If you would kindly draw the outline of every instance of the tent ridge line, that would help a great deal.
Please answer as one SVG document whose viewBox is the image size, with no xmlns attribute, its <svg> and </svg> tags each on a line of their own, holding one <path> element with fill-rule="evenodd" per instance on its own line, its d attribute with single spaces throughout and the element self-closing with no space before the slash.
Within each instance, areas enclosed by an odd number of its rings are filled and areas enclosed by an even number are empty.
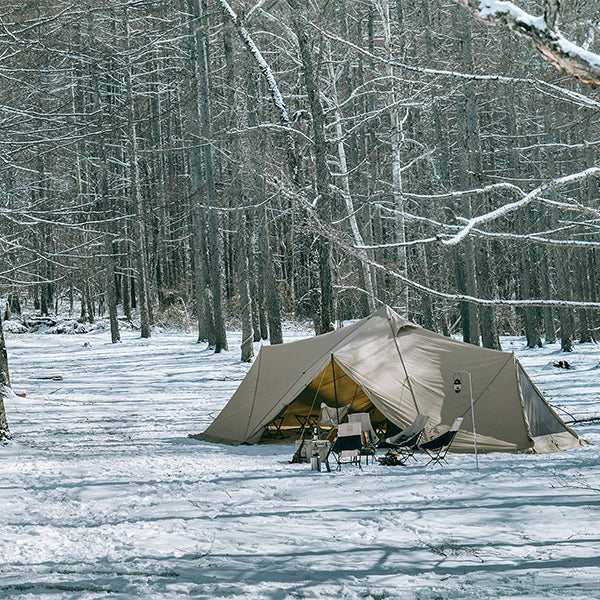
<svg viewBox="0 0 600 600">
<path fill-rule="evenodd" d="M 244 439 L 248 439 L 248 434 L 254 411 L 257 390 L 258 388 L 258 383 L 260 378 L 260 374 L 262 355 L 262 347 L 257 357 L 258 362 L 256 380 L 254 388 L 254 393 L 252 397 L 252 404 L 244 438 Z"/>
<path fill-rule="evenodd" d="M 387 320 L 389 325 L 396 350 L 404 371 L 406 379 L 408 383 L 408 387 L 410 392 L 416 409 L 418 414 L 420 414 L 421 410 L 416 399 L 410 378 L 407 371 L 396 337 L 396 333 L 392 325 L 391 320 L 388 313 Z"/>
<path fill-rule="evenodd" d="M 286 396 L 308 372 L 315 371 L 315 366 L 320 365 L 321 369 L 316 369 L 315 376 L 326 367 L 324 366 L 329 363 L 330 356 L 327 356 L 327 360 L 323 361 L 316 360 L 298 376 L 285 392 L 282 396 Z M 347 342 L 347 338 L 354 334 L 365 326 L 367 322 L 371 320 L 377 313 L 374 313 L 363 319 L 361 323 L 356 323 L 357 327 L 351 331 L 334 345 L 330 350 L 329 354 L 333 355 L 337 349 Z M 287 404 L 277 413 L 278 415 L 284 412 L 291 404 L 295 400 L 293 400 Z M 258 373 L 257 375 L 257 381 L 253 398 L 253 409 L 256 396 L 256 390 L 258 386 Z M 265 428 L 261 426 L 252 431 L 252 435 L 255 435 L 259 428 Z M 250 425 L 248 423 L 248 428 L 246 432 L 246 439 L 248 439 L 248 430 Z"/>
</svg>

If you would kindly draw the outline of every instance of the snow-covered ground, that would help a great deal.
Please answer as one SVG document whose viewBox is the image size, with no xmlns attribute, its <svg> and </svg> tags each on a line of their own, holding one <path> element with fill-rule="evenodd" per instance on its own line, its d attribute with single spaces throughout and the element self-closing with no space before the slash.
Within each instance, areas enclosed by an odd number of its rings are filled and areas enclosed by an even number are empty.
<svg viewBox="0 0 600 600">
<path fill-rule="evenodd" d="M 309 465 L 289 464 L 292 446 L 227 447 L 193 441 L 186 434 L 202 431 L 230 397 L 248 368 L 239 362 L 239 336 L 231 334 L 231 351 L 215 357 L 190 335 L 162 333 L 143 341 L 133 332 L 123 332 L 123 343 L 113 346 L 106 331 L 81 335 L 7 334 L 13 390 L 27 392 L 27 398 L 12 397 L 5 403 L 14 441 L 0 449 L 0 599 L 168 599 L 189 598 L 427 600 L 463 598 L 543 598 L 600 599 L 600 423 L 576 426 L 578 433 L 596 444 L 586 449 L 542 456 L 489 454 L 481 457 L 478 473 L 473 455 L 451 455 L 447 468 L 424 467 L 424 459 L 404 467 L 367 466 L 328 473 L 311 472 Z M 527 351 L 521 338 L 503 339 L 505 349 L 515 351 L 548 399 L 566 417 L 588 418 L 600 415 L 600 354 L 598 345 L 578 345 L 568 357 L 572 370 L 555 369 L 551 363 L 563 359 L 557 345 Z"/>
</svg>

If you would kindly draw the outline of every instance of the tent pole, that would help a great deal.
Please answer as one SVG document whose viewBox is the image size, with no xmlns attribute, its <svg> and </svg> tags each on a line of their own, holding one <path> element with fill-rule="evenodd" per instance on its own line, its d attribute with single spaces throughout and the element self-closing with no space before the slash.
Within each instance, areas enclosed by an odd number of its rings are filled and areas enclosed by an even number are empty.
<svg viewBox="0 0 600 600">
<path fill-rule="evenodd" d="M 340 419 L 339 416 L 339 411 L 337 394 L 336 381 L 335 375 L 334 360 L 333 354 L 331 354 L 331 358 L 332 374 L 333 378 L 334 394 L 336 413 L 336 419 L 339 424 Z"/>
<path fill-rule="evenodd" d="M 469 385 L 470 401 L 472 417 L 473 439 L 474 445 L 474 449 L 476 464 L 477 471 L 479 471 L 476 431 L 474 409 L 473 393 L 472 382 L 472 377 L 470 371 L 460 370 L 455 373 L 454 378 L 458 383 L 458 387 L 454 389 L 459 394 L 461 389 L 460 380 L 456 380 L 458 374 L 462 373 L 467 375 L 469 379 Z"/>
<path fill-rule="evenodd" d="M 478 455 L 477 450 L 477 441 L 475 423 L 474 407 L 472 385 L 472 381 L 471 372 L 467 372 L 469 377 L 469 384 L 470 398 L 472 418 L 472 422 L 474 443 L 474 450 L 475 454 L 477 471 L 479 471 Z"/>
</svg>

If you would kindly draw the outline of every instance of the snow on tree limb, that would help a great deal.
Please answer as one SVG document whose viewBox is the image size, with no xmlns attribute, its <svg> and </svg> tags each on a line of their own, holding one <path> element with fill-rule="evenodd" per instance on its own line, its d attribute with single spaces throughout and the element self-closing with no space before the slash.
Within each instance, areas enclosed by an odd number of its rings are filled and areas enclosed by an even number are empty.
<svg viewBox="0 0 600 600">
<path fill-rule="evenodd" d="M 226 0 L 220 0 L 221 5 L 225 13 L 237 29 L 239 35 L 246 46 L 255 59 L 268 84 L 271 95 L 276 106 L 279 111 L 282 121 L 288 126 L 290 121 L 286 106 L 272 71 L 259 49 L 255 44 L 245 26 L 240 21 L 237 15 Z"/>
<path fill-rule="evenodd" d="M 443 292 L 419 283 L 402 274 L 389 264 L 384 264 L 365 256 L 364 251 L 356 248 L 350 239 L 341 231 L 331 229 L 320 220 L 313 206 L 301 195 L 295 195 L 296 199 L 299 199 L 311 217 L 315 230 L 319 234 L 329 238 L 331 242 L 350 255 L 395 279 L 400 281 L 409 287 L 421 293 L 450 302 L 467 302 L 481 306 L 537 307 L 577 308 L 600 309 L 600 302 L 578 301 L 554 299 L 528 299 L 524 300 L 506 299 L 487 299 L 468 295 Z M 290 190 L 282 190 L 283 194 L 290 193 Z"/>
<path fill-rule="evenodd" d="M 504 205 L 494 210 L 482 215 L 467 220 L 466 225 L 455 235 L 450 238 L 440 240 L 443 245 L 449 246 L 456 245 L 469 235 L 474 228 L 480 225 L 491 221 L 506 215 L 528 204 L 550 189 L 560 187 L 593 176 L 600 176 L 600 167 L 593 167 L 580 172 L 552 180 L 547 182 L 531 191 L 518 201 Z"/>
<path fill-rule="evenodd" d="M 219 0 L 223 11 L 235 27 L 241 39 L 257 63 L 259 68 L 266 80 L 271 96 L 280 116 L 283 125 L 290 128 L 290 120 L 286 105 L 271 68 L 254 42 L 248 31 L 238 16 L 233 10 L 227 0 Z M 293 181 L 297 182 L 298 174 L 297 160 L 293 148 L 293 143 L 289 131 L 285 131 L 285 136 L 288 154 L 288 164 Z"/>
<path fill-rule="evenodd" d="M 531 78 L 510 77 L 499 75 L 484 75 L 472 73 L 465 73 L 458 71 L 423 67 L 406 63 L 396 60 L 389 60 L 365 49 L 358 45 L 338 36 L 311 23 L 323 36 L 343 44 L 375 62 L 382 63 L 388 63 L 397 68 L 419 73 L 475 81 L 492 81 L 504 84 L 524 83 L 535 86 L 542 93 L 547 94 L 551 91 L 560 94 L 568 101 L 581 106 L 594 109 L 600 108 L 599 102 L 580 93 L 542 80 Z M 463 0 L 454 0 L 458 2 Z"/>
<path fill-rule="evenodd" d="M 588 51 L 568 40 L 556 29 L 556 20 L 558 5 L 556 1 L 547 3 L 546 18 L 542 16 L 536 17 L 526 12 L 511 2 L 499 0 L 453 0 L 466 9 L 479 20 L 489 24 L 510 30 L 527 43 L 549 63 L 558 69 L 576 77 L 584 83 L 596 86 L 600 85 L 600 55 Z"/>
</svg>

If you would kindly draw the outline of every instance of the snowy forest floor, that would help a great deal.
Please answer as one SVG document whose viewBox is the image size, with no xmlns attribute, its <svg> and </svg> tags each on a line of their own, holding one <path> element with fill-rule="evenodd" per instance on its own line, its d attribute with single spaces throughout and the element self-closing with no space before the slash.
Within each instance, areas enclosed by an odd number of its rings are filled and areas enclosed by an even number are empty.
<svg viewBox="0 0 600 600">
<path fill-rule="evenodd" d="M 14 441 L 0 449 L 0 597 L 4 599 L 191 598 L 426 600 L 465 598 L 543 598 L 600 599 L 600 423 L 575 425 L 578 434 L 596 444 L 585 449 L 542 456 L 489 454 L 480 457 L 477 472 L 473 455 L 450 455 L 447 468 L 425 467 L 423 459 L 403 467 L 372 465 L 329 473 L 312 472 L 308 464 L 291 465 L 292 445 L 233 447 L 205 444 L 186 436 L 204 430 L 232 394 L 249 366 L 239 363 L 239 335 L 231 334 L 231 351 L 215 356 L 190 335 L 160 333 L 146 341 L 124 330 L 122 344 L 112 345 L 107 331 L 81 335 L 7 334 L 13 390 L 27 392 L 27 397 L 10 396 L 5 403 Z M 600 414 L 600 348 L 594 344 L 576 345 L 572 355 L 561 355 L 558 343 L 535 351 L 526 349 L 522 338 L 503 338 L 504 350 L 514 350 L 534 381 L 563 417 L 591 418 Z M 571 371 L 551 366 L 567 357 Z"/>
</svg>

